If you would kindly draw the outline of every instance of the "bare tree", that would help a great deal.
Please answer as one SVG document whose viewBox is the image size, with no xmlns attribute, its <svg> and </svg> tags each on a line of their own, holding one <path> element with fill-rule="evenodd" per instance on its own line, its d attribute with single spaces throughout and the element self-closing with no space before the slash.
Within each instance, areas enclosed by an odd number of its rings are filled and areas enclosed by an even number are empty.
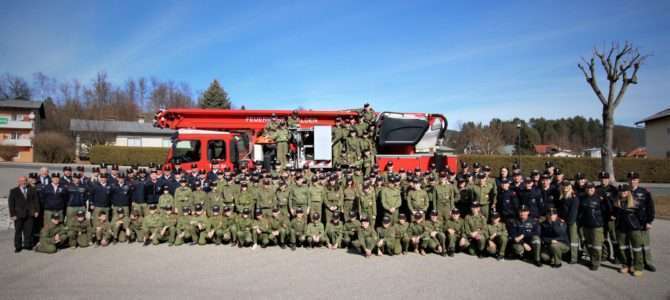
<svg viewBox="0 0 670 300">
<path fill-rule="evenodd" d="M 55 96 L 57 89 L 57 82 L 55 78 L 50 77 L 45 74 L 41 72 L 33 73 L 33 96 L 41 100 L 50 97 L 56 100 Z"/>
<path fill-rule="evenodd" d="M 138 90 L 138 104 L 140 108 L 140 110 L 144 111 L 146 109 L 145 104 L 145 100 L 147 96 L 148 92 L 148 85 L 146 79 L 147 78 L 141 77 L 137 80 Z"/>
<path fill-rule="evenodd" d="M 578 68 L 583 72 L 583 74 L 602 105 L 603 137 L 604 137 L 601 149 L 602 155 L 602 168 L 609 173 L 612 180 L 615 180 L 614 175 L 613 153 L 614 131 L 614 112 L 623 99 L 629 85 L 638 83 L 638 79 L 637 74 L 641 65 L 648 56 L 640 54 L 639 50 L 630 43 L 626 41 L 622 47 L 617 43 L 613 43 L 607 52 L 594 48 L 592 57 L 588 60 L 582 58 L 584 64 L 578 64 Z M 602 92 L 597 82 L 596 75 L 596 58 L 600 62 L 607 76 L 608 87 L 607 96 Z"/>
<path fill-rule="evenodd" d="M 30 88 L 28 84 L 23 78 L 5 73 L 0 80 L 0 98 L 9 99 L 14 99 L 29 100 L 31 97 L 31 92 Z"/>
</svg>

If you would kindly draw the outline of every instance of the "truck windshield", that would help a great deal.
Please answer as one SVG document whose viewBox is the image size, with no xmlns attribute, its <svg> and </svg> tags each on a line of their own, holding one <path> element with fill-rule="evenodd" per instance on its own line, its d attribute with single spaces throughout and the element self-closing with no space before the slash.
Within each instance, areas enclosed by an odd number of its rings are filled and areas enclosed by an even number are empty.
<svg viewBox="0 0 670 300">
<path fill-rule="evenodd" d="M 173 162 L 178 163 L 192 162 L 196 162 L 200 160 L 200 152 L 201 146 L 200 141 L 196 140 L 178 140 L 173 146 Z"/>
</svg>

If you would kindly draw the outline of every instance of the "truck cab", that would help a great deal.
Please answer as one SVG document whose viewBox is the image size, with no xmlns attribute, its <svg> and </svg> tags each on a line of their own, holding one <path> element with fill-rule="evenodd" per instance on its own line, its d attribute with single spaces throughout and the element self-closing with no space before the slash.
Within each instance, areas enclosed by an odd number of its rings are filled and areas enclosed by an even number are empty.
<svg viewBox="0 0 670 300">
<path fill-rule="evenodd" d="M 183 129 L 185 130 L 178 130 L 172 138 L 172 145 L 168 152 L 168 156 L 167 163 L 185 170 L 190 170 L 195 162 L 198 169 L 209 170 L 214 165 L 221 167 L 237 168 L 242 165 L 245 166 L 250 163 L 250 159 L 245 159 L 249 156 L 248 144 L 239 134 L 221 131 Z"/>
</svg>

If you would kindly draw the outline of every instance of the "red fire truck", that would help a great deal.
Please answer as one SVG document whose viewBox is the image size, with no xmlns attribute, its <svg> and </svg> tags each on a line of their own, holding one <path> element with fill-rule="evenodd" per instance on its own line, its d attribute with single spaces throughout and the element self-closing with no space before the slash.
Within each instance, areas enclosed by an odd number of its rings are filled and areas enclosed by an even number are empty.
<svg viewBox="0 0 670 300">
<path fill-rule="evenodd" d="M 273 145 L 265 143 L 261 137 L 264 128 L 273 115 L 280 119 L 285 118 L 296 112 L 299 119 L 299 128 L 292 130 L 292 140 L 290 144 L 290 164 L 295 167 L 332 168 L 332 130 L 338 116 L 345 120 L 360 113 L 356 110 L 328 111 L 304 110 L 241 110 L 176 108 L 159 110 L 154 117 L 154 127 L 176 129 L 165 165 L 190 170 L 194 164 L 201 169 L 209 170 L 216 165 L 220 168 L 227 167 L 235 169 L 252 166 L 260 161 L 269 166 L 273 156 Z M 377 163 L 381 170 L 392 160 L 396 171 L 401 167 L 409 170 L 419 166 L 422 170 L 428 170 L 433 162 L 439 170 L 448 167 L 452 170 L 456 170 L 456 157 L 448 155 L 441 146 L 448 120 L 441 114 L 383 112 L 376 114 L 377 138 L 376 137 Z"/>
</svg>

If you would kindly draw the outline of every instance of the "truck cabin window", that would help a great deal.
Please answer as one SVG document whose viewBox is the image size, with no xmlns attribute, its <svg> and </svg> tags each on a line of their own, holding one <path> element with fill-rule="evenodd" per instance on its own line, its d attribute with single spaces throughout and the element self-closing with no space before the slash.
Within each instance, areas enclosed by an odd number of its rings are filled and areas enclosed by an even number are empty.
<svg viewBox="0 0 670 300">
<path fill-rule="evenodd" d="M 210 161 L 214 159 L 219 160 L 225 160 L 226 158 L 226 146 L 225 141 L 221 140 L 213 140 L 208 142 L 208 160 Z"/>
<path fill-rule="evenodd" d="M 196 162 L 200 160 L 200 150 L 201 148 L 200 141 L 196 140 L 181 140 L 176 142 L 173 147 L 173 163 L 179 163 Z"/>
</svg>

